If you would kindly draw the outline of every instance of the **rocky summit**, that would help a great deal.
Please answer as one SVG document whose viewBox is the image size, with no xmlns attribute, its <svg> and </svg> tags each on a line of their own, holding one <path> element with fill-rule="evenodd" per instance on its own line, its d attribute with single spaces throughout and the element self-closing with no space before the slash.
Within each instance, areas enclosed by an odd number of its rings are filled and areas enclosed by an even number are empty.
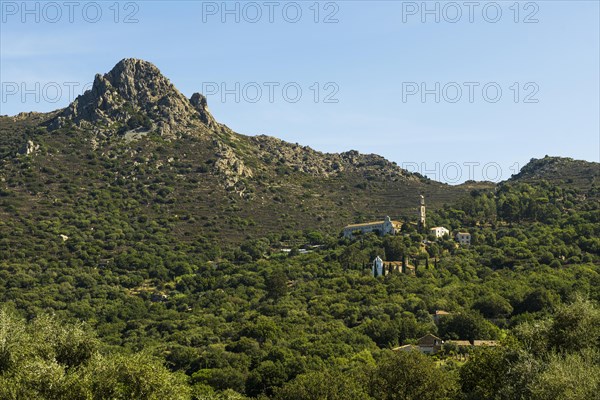
<svg viewBox="0 0 600 400">
<path fill-rule="evenodd" d="M 157 67 L 146 61 L 129 58 L 121 61 L 109 72 L 103 75 L 97 74 L 92 87 L 56 116 L 50 123 L 49 128 L 53 130 L 73 124 L 80 127 L 92 127 L 105 131 L 113 131 L 119 133 L 156 131 L 166 137 L 175 136 L 180 132 L 195 130 L 202 126 L 211 128 L 216 122 L 208 110 L 206 98 L 197 92 L 189 99 L 179 92 L 169 80 L 163 76 Z"/>
<path fill-rule="evenodd" d="M 90 131 L 93 137 L 89 139 L 94 149 L 102 148 L 101 143 L 108 143 L 113 139 L 124 138 L 128 143 L 152 132 L 167 140 L 174 139 L 186 134 L 207 139 L 206 147 L 214 151 L 213 172 L 220 177 L 223 186 L 243 196 L 248 194 L 248 184 L 244 182 L 256 176 L 271 175 L 274 164 L 282 168 L 302 174 L 327 178 L 350 174 L 368 175 L 371 179 L 410 180 L 417 185 L 423 177 L 408 172 L 378 155 L 365 155 L 353 150 L 340 154 L 327 154 L 316 151 L 307 146 L 289 143 L 266 135 L 251 137 L 237 134 L 222 124 L 217 123 L 208 110 L 206 97 L 199 93 L 194 93 L 189 100 L 164 76 L 156 66 L 146 61 L 129 58 L 121 61 L 108 73 L 96 75 L 92 89 L 87 91 L 66 108 L 55 112 L 48 120 L 47 125 L 50 131 L 73 127 Z"/>
</svg>

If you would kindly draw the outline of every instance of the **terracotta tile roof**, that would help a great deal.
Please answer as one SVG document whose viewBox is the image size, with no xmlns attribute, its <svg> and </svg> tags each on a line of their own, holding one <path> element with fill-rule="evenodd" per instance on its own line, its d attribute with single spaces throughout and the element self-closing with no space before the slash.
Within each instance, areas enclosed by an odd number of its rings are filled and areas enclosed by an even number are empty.
<svg viewBox="0 0 600 400">
<path fill-rule="evenodd" d="M 449 340 L 444 343 L 450 343 L 455 344 L 458 346 L 471 346 L 472 344 L 467 340 Z"/>
<path fill-rule="evenodd" d="M 385 221 L 381 220 L 383 221 L 377 221 L 348 225 L 343 229 L 356 228 L 379 225 L 383 225 Z M 391 222 L 394 227 L 402 226 L 402 222 L 398 221 L 394 221 L 392 220 Z"/>
<path fill-rule="evenodd" d="M 392 351 L 408 351 L 413 350 L 417 351 L 419 350 L 419 346 L 411 344 L 406 344 L 408 345 L 405 345 L 393 348 Z"/>
<path fill-rule="evenodd" d="M 383 261 L 383 264 L 387 266 L 387 265 L 398 266 L 402 266 L 402 261 Z"/>
<path fill-rule="evenodd" d="M 496 341 L 492 340 L 474 340 L 473 343 L 474 346 L 497 346 L 498 344 Z"/>
<path fill-rule="evenodd" d="M 356 224 L 351 224 L 346 226 L 345 229 L 350 228 L 356 228 L 369 226 L 376 225 L 383 225 L 384 223 L 384 221 L 375 221 L 373 222 L 362 223 Z"/>
</svg>

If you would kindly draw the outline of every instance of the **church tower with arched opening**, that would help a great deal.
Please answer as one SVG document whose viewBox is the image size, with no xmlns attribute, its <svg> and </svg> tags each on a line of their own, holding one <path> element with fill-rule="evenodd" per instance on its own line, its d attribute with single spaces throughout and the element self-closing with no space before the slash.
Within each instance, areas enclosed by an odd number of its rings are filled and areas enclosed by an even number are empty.
<svg viewBox="0 0 600 400">
<path fill-rule="evenodd" d="M 419 226 L 423 228 L 427 227 L 426 226 L 426 210 L 425 199 L 423 195 L 420 195 L 419 217 Z"/>
</svg>

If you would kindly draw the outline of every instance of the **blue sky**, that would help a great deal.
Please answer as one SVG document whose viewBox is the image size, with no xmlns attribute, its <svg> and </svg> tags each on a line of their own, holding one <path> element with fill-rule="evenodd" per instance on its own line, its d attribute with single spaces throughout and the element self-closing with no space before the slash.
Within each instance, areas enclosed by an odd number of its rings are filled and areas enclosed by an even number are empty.
<svg viewBox="0 0 600 400">
<path fill-rule="evenodd" d="M 464 2 L 340 1 L 205 2 L 201 1 L 74 2 L 70 7 L 63 2 L 26 2 L 0 1 L 1 114 L 12 115 L 22 111 L 48 111 L 66 106 L 70 102 L 69 86 L 77 94 L 98 72 L 105 73 L 122 58 L 131 57 L 152 61 L 185 95 L 205 91 L 214 117 L 236 131 L 248 135 L 267 134 L 331 153 L 353 149 L 366 153 L 378 153 L 408 169 L 423 173 L 434 179 L 455 183 L 471 178 L 496 180 L 507 178 L 530 159 L 552 154 L 600 162 L 599 1 L 475 2 L 471 9 Z"/>
</svg>

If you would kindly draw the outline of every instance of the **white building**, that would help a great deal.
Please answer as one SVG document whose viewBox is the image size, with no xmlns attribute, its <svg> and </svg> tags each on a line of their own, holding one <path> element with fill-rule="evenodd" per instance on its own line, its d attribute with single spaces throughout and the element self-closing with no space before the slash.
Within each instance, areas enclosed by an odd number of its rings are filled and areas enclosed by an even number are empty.
<svg viewBox="0 0 600 400">
<path fill-rule="evenodd" d="M 415 275 L 415 266 L 406 264 L 404 267 L 402 261 L 384 261 L 378 256 L 372 261 L 372 275 L 375 277 L 383 276 L 387 275 L 391 273 L 402 273 L 410 275 Z"/>
<path fill-rule="evenodd" d="M 429 230 L 429 232 L 432 234 L 436 236 L 436 238 L 441 238 L 445 235 L 449 235 L 450 233 L 450 231 L 444 227 L 434 227 Z"/>
<path fill-rule="evenodd" d="M 471 234 L 466 232 L 458 232 L 455 237 L 459 244 L 464 245 L 470 245 L 471 243 Z"/>
<path fill-rule="evenodd" d="M 343 231 L 343 236 L 347 238 L 352 238 L 355 232 L 359 232 L 363 234 L 374 232 L 380 235 L 394 234 L 399 233 L 402 226 L 402 222 L 398 221 L 392 221 L 390 217 L 387 215 L 383 221 L 377 221 L 366 223 L 358 224 L 354 224 L 346 226 Z"/>
<path fill-rule="evenodd" d="M 382 276 L 383 274 L 383 260 L 378 256 L 373 260 L 372 267 L 372 275 L 375 277 Z"/>
</svg>

